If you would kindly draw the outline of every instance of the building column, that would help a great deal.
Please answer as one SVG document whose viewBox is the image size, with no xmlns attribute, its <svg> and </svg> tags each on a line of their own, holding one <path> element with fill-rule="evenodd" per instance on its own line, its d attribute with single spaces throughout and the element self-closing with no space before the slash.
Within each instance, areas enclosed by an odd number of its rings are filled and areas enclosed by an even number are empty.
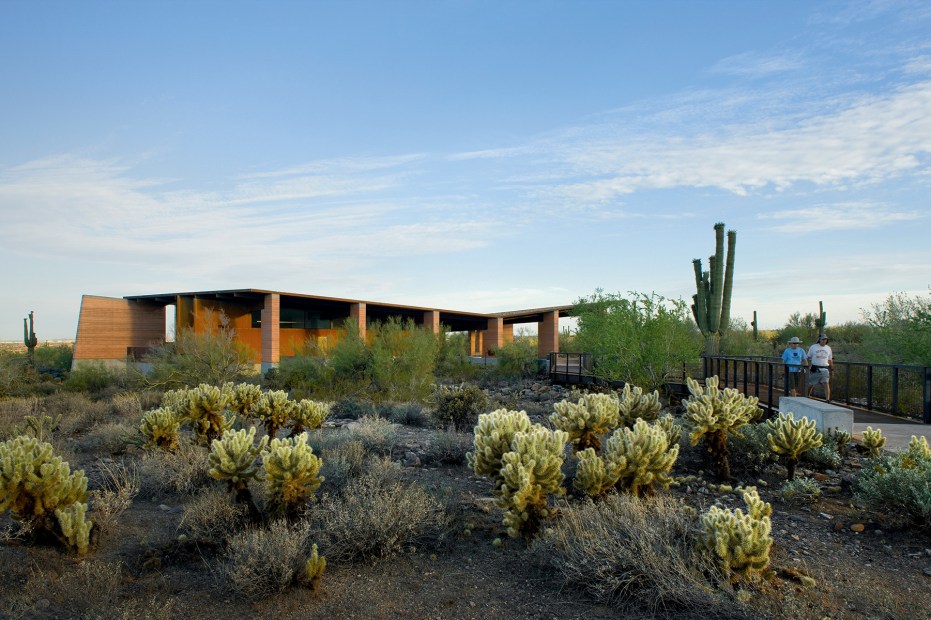
<svg viewBox="0 0 931 620">
<path fill-rule="evenodd" d="M 469 346 L 470 350 L 469 352 L 470 356 L 484 356 L 483 343 L 483 331 L 473 330 L 475 331 L 469 331 Z"/>
<path fill-rule="evenodd" d="M 544 313 L 543 321 L 538 322 L 538 357 L 543 358 L 548 357 L 549 353 L 559 351 L 558 311 Z"/>
<path fill-rule="evenodd" d="M 280 361 L 280 294 L 266 294 L 264 300 L 264 306 L 261 312 L 261 335 L 262 339 L 261 368 L 263 374 L 273 367 L 277 367 Z"/>
<path fill-rule="evenodd" d="M 363 342 L 366 340 L 366 304 L 363 302 L 359 302 L 350 304 L 350 322 L 358 328 L 359 336 Z"/>
<path fill-rule="evenodd" d="M 514 339 L 514 324 L 508 324 L 503 326 L 502 336 L 503 340 L 503 344 L 508 344 L 513 343 Z"/>
<path fill-rule="evenodd" d="M 424 312 L 423 323 L 424 328 L 435 334 L 439 333 L 440 327 L 440 312 L 436 310 Z"/>
<path fill-rule="evenodd" d="M 503 344 L 503 336 L 504 326 L 502 317 L 488 318 L 487 329 L 485 335 L 483 354 L 488 353 L 493 355 Z"/>
</svg>

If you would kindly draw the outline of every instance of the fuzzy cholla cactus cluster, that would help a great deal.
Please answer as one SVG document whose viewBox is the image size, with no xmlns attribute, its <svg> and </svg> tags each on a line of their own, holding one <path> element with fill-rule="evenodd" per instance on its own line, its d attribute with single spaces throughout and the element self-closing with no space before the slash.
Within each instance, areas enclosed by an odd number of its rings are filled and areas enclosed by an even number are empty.
<svg viewBox="0 0 931 620">
<path fill-rule="evenodd" d="M 570 434 L 561 430 L 551 431 L 539 425 L 532 424 L 526 412 L 501 409 L 480 416 L 475 429 L 474 450 L 467 455 L 469 464 L 475 473 L 491 478 L 495 484 L 495 495 L 499 498 L 497 503 L 505 512 L 504 522 L 511 537 L 534 535 L 542 521 L 552 515 L 547 500 L 548 496 L 564 494 L 562 468 L 564 448 Z"/>
<path fill-rule="evenodd" d="M 645 393 L 642 388 L 629 384 L 625 384 L 619 399 L 620 426 L 632 427 L 639 418 L 651 423 L 656 420 L 661 412 L 662 407 L 659 397 L 659 392 Z"/>
<path fill-rule="evenodd" d="M 243 418 L 247 418 L 251 417 L 251 409 L 261 397 L 262 393 L 261 387 L 255 384 L 245 383 L 240 383 L 236 384 L 229 382 L 223 385 L 223 391 L 227 393 L 228 397 L 228 407 L 234 411 Z"/>
<path fill-rule="evenodd" d="M 653 425 L 642 419 L 638 419 L 631 428 L 620 428 L 609 437 L 600 456 L 591 447 L 577 454 L 579 461 L 574 486 L 590 496 L 601 496 L 614 487 L 638 496 L 655 485 L 666 488 L 673 482 L 669 474 L 680 450 L 678 444 L 670 445 L 668 434 L 660 425 Z"/>
<path fill-rule="evenodd" d="M 616 396 L 605 394 L 584 394 L 574 403 L 566 399 L 554 405 L 555 410 L 549 418 L 554 427 L 567 433 L 575 451 L 580 451 L 588 448 L 601 449 L 601 437 L 618 427 L 619 419 L 619 402 Z"/>
<path fill-rule="evenodd" d="M 20 436 L 0 443 L 0 515 L 9 509 L 15 519 L 28 523 L 50 533 L 70 548 L 83 555 L 87 552 L 93 523 L 85 518 L 87 507 L 87 479 L 82 469 L 72 472 L 68 463 L 53 453 L 52 445 L 32 437 Z"/>
<path fill-rule="evenodd" d="M 883 436 L 880 428 L 874 429 L 869 425 L 864 431 L 862 440 L 863 446 L 867 448 L 871 456 L 879 456 L 881 449 L 886 445 L 886 438 Z"/>
<path fill-rule="evenodd" d="M 259 444 L 255 444 L 256 429 L 253 427 L 248 430 L 230 431 L 226 433 L 219 439 L 214 440 L 211 445 L 211 451 L 208 457 L 209 474 L 216 480 L 225 480 L 229 483 L 231 490 L 239 492 L 247 488 L 249 480 L 256 478 L 259 472 L 257 461 L 268 443 L 268 437 L 263 437 Z"/>
<path fill-rule="evenodd" d="M 274 438 L 280 428 L 286 425 L 291 415 L 294 405 L 294 401 L 289 400 L 287 392 L 280 390 L 274 390 L 262 394 L 252 408 L 252 415 L 264 424 L 268 437 Z"/>
<path fill-rule="evenodd" d="M 760 412 L 758 405 L 760 401 L 755 397 L 745 397 L 736 389 L 718 389 L 719 383 L 718 377 L 714 376 L 706 379 L 704 388 L 694 379 L 688 377 L 687 382 L 691 397 L 684 403 L 686 410 L 684 417 L 690 428 L 690 439 L 693 446 L 703 439 L 706 447 L 712 456 L 719 477 L 726 479 L 730 478 L 730 468 L 728 460 L 727 434 L 736 430 L 757 418 Z"/>
<path fill-rule="evenodd" d="M 308 437 L 305 432 L 294 437 L 285 439 L 272 439 L 262 454 L 265 472 L 267 499 L 267 504 L 273 512 L 290 516 L 297 513 L 319 487 L 324 479 L 319 473 L 322 465 L 322 460 L 314 454 L 311 446 L 307 443 Z"/>
<path fill-rule="evenodd" d="M 168 407 L 161 407 L 144 413 L 139 429 L 144 439 L 144 444 L 148 447 L 155 447 L 167 450 L 173 450 L 177 448 L 180 436 L 181 421 L 175 411 Z"/>
<path fill-rule="evenodd" d="M 816 422 L 805 417 L 795 421 L 793 412 L 780 413 L 778 417 L 765 423 L 769 428 L 768 440 L 771 451 L 785 459 L 787 467 L 787 480 L 794 480 L 796 467 L 802 453 L 821 446 L 823 442 L 823 436 L 816 428 Z"/>
<path fill-rule="evenodd" d="M 304 399 L 296 402 L 293 406 L 291 414 L 292 430 L 292 435 L 297 435 L 307 430 L 320 429 L 329 413 L 332 406 L 328 403 Z"/>
<path fill-rule="evenodd" d="M 731 510 L 713 506 L 701 516 L 700 544 L 714 556 L 722 570 L 734 579 L 751 576 L 762 571 L 768 566 L 770 549 L 772 545 L 770 516 L 772 512 L 771 505 L 761 500 L 755 488 L 747 488 L 742 495 L 747 508 L 746 514 L 741 509 Z"/>
</svg>

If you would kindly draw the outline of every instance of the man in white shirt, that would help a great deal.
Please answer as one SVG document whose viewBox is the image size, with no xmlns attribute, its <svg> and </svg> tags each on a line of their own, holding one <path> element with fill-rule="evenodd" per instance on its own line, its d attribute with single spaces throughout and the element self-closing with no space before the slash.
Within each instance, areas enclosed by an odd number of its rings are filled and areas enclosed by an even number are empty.
<svg viewBox="0 0 931 620">
<path fill-rule="evenodd" d="M 817 343 L 812 345 L 809 350 L 807 356 L 809 363 L 808 396 L 811 397 L 814 387 L 819 384 L 824 385 L 825 395 L 825 400 L 830 402 L 830 376 L 833 371 L 833 356 L 831 347 L 828 345 L 829 339 L 825 334 L 821 334 Z"/>
</svg>

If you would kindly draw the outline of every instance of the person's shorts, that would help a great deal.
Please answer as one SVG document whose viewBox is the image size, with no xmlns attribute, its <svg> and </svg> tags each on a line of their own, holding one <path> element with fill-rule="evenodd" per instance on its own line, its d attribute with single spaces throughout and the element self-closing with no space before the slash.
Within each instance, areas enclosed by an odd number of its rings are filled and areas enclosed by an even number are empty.
<svg viewBox="0 0 931 620">
<path fill-rule="evenodd" d="M 828 384 L 830 380 L 830 373 L 827 368 L 817 369 L 812 368 L 809 371 L 807 383 L 810 386 L 821 384 Z"/>
</svg>

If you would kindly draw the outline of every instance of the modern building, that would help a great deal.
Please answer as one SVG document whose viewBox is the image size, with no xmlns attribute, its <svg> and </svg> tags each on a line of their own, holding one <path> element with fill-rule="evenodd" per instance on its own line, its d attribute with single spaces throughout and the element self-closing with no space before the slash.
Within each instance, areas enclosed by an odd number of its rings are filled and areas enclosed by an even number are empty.
<svg viewBox="0 0 931 620">
<path fill-rule="evenodd" d="M 351 323 L 365 337 L 367 326 L 394 317 L 411 321 L 437 333 L 442 325 L 450 332 L 468 332 L 470 355 L 491 356 L 503 344 L 512 340 L 514 325 L 536 323 L 538 331 L 538 349 L 540 358 L 558 350 L 558 319 L 569 315 L 572 305 L 486 314 L 253 289 L 226 290 L 129 296 L 120 298 L 83 295 L 74 350 L 74 366 L 88 361 L 117 362 L 141 358 L 148 349 L 166 342 L 167 319 L 173 311 L 175 329 L 192 329 L 196 334 L 216 327 L 221 317 L 224 329 L 232 329 L 236 339 L 253 349 L 255 363 L 264 371 L 278 364 L 283 356 L 293 355 L 310 340 L 324 348 L 335 343 Z"/>
</svg>

